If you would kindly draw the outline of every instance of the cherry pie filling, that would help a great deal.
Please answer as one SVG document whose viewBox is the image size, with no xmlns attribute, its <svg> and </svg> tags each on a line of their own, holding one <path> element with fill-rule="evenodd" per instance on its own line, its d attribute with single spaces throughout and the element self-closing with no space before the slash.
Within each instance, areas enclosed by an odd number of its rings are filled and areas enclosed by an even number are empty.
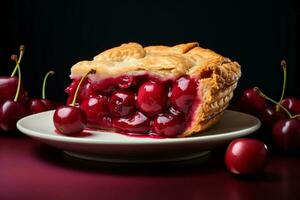
<svg viewBox="0 0 300 200">
<path fill-rule="evenodd" d="M 182 76 L 176 79 L 172 79 L 162 80 L 154 76 L 147 74 L 141 75 L 124 75 L 113 78 L 107 78 L 97 81 L 87 78 L 84 81 L 80 89 L 77 101 L 82 110 L 86 113 L 88 121 L 88 127 L 91 128 L 112 130 L 123 133 L 154 134 L 164 137 L 175 137 L 183 132 L 188 128 L 192 121 L 194 112 L 197 107 L 202 101 L 197 94 L 198 83 L 197 79 L 186 76 Z M 77 86 L 81 78 L 76 78 L 65 90 L 69 95 L 67 104 L 71 103 Z"/>
</svg>

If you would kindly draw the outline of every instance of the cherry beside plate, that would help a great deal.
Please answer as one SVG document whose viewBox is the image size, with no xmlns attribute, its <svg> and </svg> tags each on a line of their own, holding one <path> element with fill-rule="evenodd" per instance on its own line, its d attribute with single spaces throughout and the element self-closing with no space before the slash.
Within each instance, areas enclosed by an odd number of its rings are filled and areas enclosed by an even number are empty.
<svg viewBox="0 0 300 200">
<path fill-rule="evenodd" d="M 181 138 L 168 138 L 164 139 L 146 138 L 132 137 L 113 132 L 99 131 L 86 131 L 90 133 L 83 137 L 73 137 L 61 135 L 56 133 L 52 118 L 55 111 L 49 111 L 31 115 L 20 119 L 17 123 L 17 127 L 20 131 L 29 136 L 42 142 L 62 150 L 69 155 L 84 159 L 99 161 L 125 163 L 140 163 L 163 162 L 184 160 L 194 158 L 205 155 L 210 150 L 219 146 L 227 143 L 233 139 L 245 136 L 257 130 L 261 124 L 259 119 L 250 115 L 230 110 L 226 110 L 223 117 L 220 122 L 208 130 L 191 137 Z"/>
</svg>

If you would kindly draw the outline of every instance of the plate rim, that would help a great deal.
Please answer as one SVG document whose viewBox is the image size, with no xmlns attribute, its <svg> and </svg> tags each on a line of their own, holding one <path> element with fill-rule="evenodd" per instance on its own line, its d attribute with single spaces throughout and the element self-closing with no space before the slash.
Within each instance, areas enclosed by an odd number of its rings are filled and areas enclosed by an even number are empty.
<svg viewBox="0 0 300 200">
<path fill-rule="evenodd" d="M 100 140 L 96 140 L 92 138 L 80 138 L 61 135 L 50 135 L 42 133 L 41 132 L 26 128 L 26 127 L 22 126 L 22 123 L 30 118 L 36 117 L 38 115 L 54 112 L 54 110 L 49 110 L 51 111 L 47 111 L 35 114 L 30 115 L 18 120 L 17 124 L 17 128 L 24 134 L 31 137 L 39 139 L 44 139 L 53 141 L 58 142 L 62 142 L 88 144 L 111 145 L 145 145 L 152 144 L 150 145 L 157 144 L 168 144 L 189 143 L 198 142 L 217 141 L 229 137 L 229 139 L 233 138 L 241 137 L 249 134 L 259 129 L 261 125 L 261 123 L 259 119 L 251 115 L 244 113 L 236 111 L 230 110 L 225 110 L 225 112 L 235 112 L 240 114 L 245 115 L 253 119 L 258 123 L 250 127 L 243 129 L 235 131 L 231 131 L 227 133 L 222 133 L 214 135 L 201 135 L 188 137 L 178 138 L 170 138 L 156 139 L 154 138 L 150 140 L 146 140 L 124 141 L 120 142 L 119 140 L 113 141 Z M 113 132 L 105 132 L 111 134 L 120 134 Z"/>
</svg>

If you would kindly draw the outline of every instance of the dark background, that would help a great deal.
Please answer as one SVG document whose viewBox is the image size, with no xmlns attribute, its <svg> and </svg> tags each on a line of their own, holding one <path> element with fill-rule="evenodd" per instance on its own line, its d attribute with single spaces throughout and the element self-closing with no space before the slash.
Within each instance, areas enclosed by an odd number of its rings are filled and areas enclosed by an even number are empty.
<svg viewBox="0 0 300 200">
<path fill-rule="evenodd" d="M 246 1 L 236 0 L 226 1 L 216 0 L 204 1 L 200 0 L 168 1 L 79 1 L 72 0 L 56 1 L 35 1 L 31 0 L 23 1 L 12 0 L 8 1 L 1 1 L 0 12 L 1 31 L 0 42 L 0 75 L 9 75 L 15 64 L 9 60 L 11 54 L 17 53 L 20 44 L 26 44 L 26 50 L 22 64 L 23 80 L 31 96 L 40 97 L 43 77 L 46 72 L 51 69 L 56 71 L 56 75 L 48 80 L 47 95 L 51 100 L 64 101 L 66 97 L 63 90 L 70 82 L 68 76 L 72 65 L 83 59 L 91 59 L 101 51 L 125 42 L 134 41 L 147 45 L 163 44 L 170 45 L 184 42 L 197 41 L 204 47 L 212 49 L 221 54 L 239 62 L 242 67 L 243 75 L 237 90 L 236 97 L 240 95 L 242 90 L 249 87 L 258 86 L 264 91 L 275 98 L 279 98 L 281 92 L 282 74 L 280 66 L 281 59 L 285 59 L 288 63 L 288 71 L 287 94 L 300 97 L 299 58 L 299 23 L 300 9 L 296 0 L 258 0 Z"/>
</svg>

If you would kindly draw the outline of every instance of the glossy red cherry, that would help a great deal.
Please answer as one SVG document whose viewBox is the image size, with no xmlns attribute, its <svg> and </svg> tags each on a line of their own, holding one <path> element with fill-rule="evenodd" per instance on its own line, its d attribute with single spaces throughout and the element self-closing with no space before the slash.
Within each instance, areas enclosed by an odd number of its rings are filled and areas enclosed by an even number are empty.
<svg viewBox="0 0 300 200">
<path fill-rule="evenodd" d="M 260 111 L 261 111 L 267 107 L 267 104 L 265 99 L 261 96 L 259 94 L 254 88 L 252 88 L 244 91 L 239 101 L 239 110 L 240 110 L 244 112 L 258 116 Z"/>
<path fill-rule="evenodd" d="M 279 120 L 287 118 L 283 112 L 276 111 L 274 107 L 268 106 L 260 112 L 259 117 L 261 120 L 263 125 L 271 126 L 276 122 Z"/>
<path fill-rule="evenodd" d="M 172 87 L 170 99 L 172 104 L 173 105 L 178 109 L 185 112 L 190 108 L 197 96 L 197 82 L 193 79 L 190 78 L 186 76 L 183 76 L 176 80 Z"/>
<path fill-rule="evenodd" d="M 258 140 L 254 139 L 251 139 L 244 138 L 240 139 L 236 139 L 230 143 L 226 151 L 225 156 L 225 163 L 229 171 L 234 174 L 239 174 L 243 175 L 256 174 L 262 171 L 264 168 L 266 162 L 267 156 L 267 146 L 262 142 Z"/>
<path fill-rule="evenodd" d="M 42 99 L 30 99 L 28 105 L 29 109 L 29 113 L 33 114 L 41 112 L 48 110 L 47 109 L 46 105 L 40 100 Z"/>
<path fill-rule="evenodd" d="M 36 99 L 31 99 L 28 104 L 29 110 L 30 113 L 32 114 L 41 112 L 49 110 L 53 108 L 53 105 L 51 101 L 45 98 L 45 91 L 46 81 L 48 76 L 54 74 L 54 71 L 50 71 L 45 75 L 42 88 L 42 97 L 41 99 L 35 98 Z"/>
<path fill-rule="evenodd" d="M 170 113 L 166 113 L 164 114 L 160 114 L 156 117 L 154 118 L 152 126 L 153 131 L 158 134 L 162 136 L 170 137 L 174 137 L 181 133 L 183 133 L 182 132 L 184 128 L 184 119 L 182 115 L 174 115 Z"/>
<path fill-rule="evenodd" d="M 18 77 L 12 76 L 14 77 L 1 76 L 0 79 L 0 103 L 2 103 L 6 100 L 13 100 L 17 89 L 18 81 Z M 24 103 L 24 104 L 28 101 L 29 97 L 28 93 L 24 88 L 22 82 L 21 85 L 18 101 Z"/>
<path fill-rule="evenodd" d="M 106 96 L 98 95 L 94 95 L 89 97 L 84 100 L 83 101 L 80 106 L 82 110 L 86 113 L 88 121 L 91 122 L 96 122 L 101 118 L 99 117 L 104 116 L 108 114 L 109 112 L 108 105 L 109 107 L 108 99 Z"/>
<path fill-rule="evenodd" d="M 135 97 L 134 93 L 128 91 L 124 91 L 118 90 L 120 91 L 115 91 L 110 98 L 109 109 L 112 115 L 118 117 L 123 117 L 128 115 L 132 113 L 135 109 L 135 103 L 136 105 Z"/>
<path fill-rule="evenodd" d="M 46 110 L 51 110 L 55 108 L 55 106 L 53 102 L 51 100 L 47 99 L 41 99 L 41 100 L 45 106 L 46 108 Z"/>
<path fill-rule="evenodd" d="M 287 97 L 289 98 L 286 98 L 281 101 L 281 105 L 282 105 L 287 109 L 294 115 L 300 114 L 300 100 L 296 98 L 292 97 Z"/>
<path fill-rule="evenodd" d="M 67 135 L 72 135 L 80 133 L 85 127 L 87 122 L 87 119 L 85 114 L 80 108 L 73 106 L 62 106 L 55 110 L 53 117 L 54 124 L 56 129 L 61 133 Z"/>
<path fill-rule="evenodd" d="M 80 103 L 88 96 L 92 95 L 96 95 L 96 92 L 92 86 L 92 85 L 89 81 L 85 79 L 82 84 L 78 93 L 77 102 Z M 75 93 L 76 88 L 77 88 L 80 81 L 80 79 L 75 79 L 65 90 L 65 92 L 69 94 L 69 96 L 66 103 L 69 105 L 73 101 Z"/>
<path fill-rule="evenodd" d="M 21 61 L 25 50 L 25 46 L 23 45 L 20 46 L 20 52 L 19 57 L 18 59 L 17 55 L 13 55 L 12 54 L 11 59 L 16 62 L 16 65 L 10 77 L 8 76 L 1 76 L 0 79 L 0 92 L 1 90 L 0 97 L 0 104 L 4 102 L 6 100 L 13 100 L 15 96 L 17 90 L 18 84 L 18 77 L 15 76 L 15 74 L 18 70 L 20 66 L 19 65 Z M 18 102 L 26 103 L 28 99 L 28 94 L 26 90 L 24 88 L 22 83 L 21 81 L 20 89 L 18 93 Z"/>
<path fill-rule="evenodd" d="M 150 119 L 142 113 L 141 112 L 137 112 L 130 116 L 125 118 L 114 118 L 112 122 L 113 127 L 120 130 L 129 132 L 130 133 L 147 133 L 150 129 Z"/>
<path fill-rule="evenodd" d="M 167 91 L 164 87 L 164 86 L 151 81 L 148 81 L 140 86 L 140 87 L 137 94 L 137 105 L 141 111 L 150 116 L 153 116 L 163 111 L 167 103 Z"/>
<path fill-rule="evenodd" d="M 18 120 L 27 115 L 27 111 L 24 105 L 24 104 L 10 100 L 6 100 L 0 107 L 0 129 L 4 130 L 5 131 L 11 131 L 16 129 L 16 124 Z"/>
<path fill-rule="evenodd" d="M 15 93 L 14 99 L 12 100 L 7 100 L 3 103 L 0 106 L 0 129 L 4 130 L 5 131 L 11 131 L 16 129 L 16 122 L 27 114 L 27 111 L 23 103 L 18 102 L 21 86 L 21 72 L 18 60 L 17 62 L 16 68 L 18 72 L 18 80 L 17 87 Z"/>
<path fill-rule="evenodd" d="M 92 69 L 90 71 L 83 76 L 77 86 L 72 103 L 68 106 L 62 106 L 56 109 L 53 116 L 53 119 L 55 127 L 60 133 L 67 135 L 72 135 L 81 133 L 82 131 L 85 127 L 87 123 L 87 118 L 85 112 L 80 108 L 75 106 L 76 104 L 77 97 L 79 93 L 80 88 L 83 82 L 88 75 L 96 73 L 96 71 Z"/>
<path fill-rule="evenodd" d="M 272 131 L 272 137 L 275 144 L 278 149 L 285 151 L 295 150 L 299 150 L 300 148 L 300 120 L 295 118 L 291 118 L 293 119 L 278 120 L 273 126 Z"/>
</svg>

